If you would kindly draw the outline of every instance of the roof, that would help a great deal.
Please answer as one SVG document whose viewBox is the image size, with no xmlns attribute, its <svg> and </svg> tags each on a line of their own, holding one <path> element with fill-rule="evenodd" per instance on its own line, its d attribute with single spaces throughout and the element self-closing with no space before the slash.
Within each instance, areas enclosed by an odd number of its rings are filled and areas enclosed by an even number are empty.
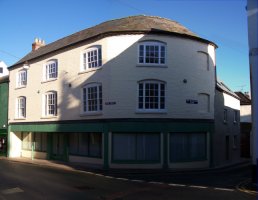
<svg viewBox="0 0 258 200">
<path fill-rule="evenodd" d="M 232 90 L 221 81 L 217 80 L 216 87 L 216 89 L 229 95 L 235 98 L 240 99 Z"/>
<path fill-rule="evenodd" d="M 9 76 L 8 75 L 6 76 L 0 77 L 0 83 L 4 83 L 9 82 Z"/>
<path fill-rule="evenodd" d="M 137 15 L 139 16 L 131 16 L 119 19 L 111 20 L 73 34 L 58 40 L 29 53 L 15 64 L 9 67 L 9 69 L 23 63 L 47 54 L 79 43 L 97 37 L 104 37 L 108 35 L 112 35 L 140 33 L 145 33 L 168 34 L 172 34 L 177 36 L 189 38 L 200 41 L 205 43 L 212 44 L 216 47 L 218 46 L 216 44 L 208 40 L 201 38 L 177 22 L 164 18 L 153 16 Z"/>
<path fill-rule="evenodd" d="M 241 92 L 235 92 L 240 98 L 240 105 L 251 105 L 251 100 L 248 96 Z"/>
</svg>

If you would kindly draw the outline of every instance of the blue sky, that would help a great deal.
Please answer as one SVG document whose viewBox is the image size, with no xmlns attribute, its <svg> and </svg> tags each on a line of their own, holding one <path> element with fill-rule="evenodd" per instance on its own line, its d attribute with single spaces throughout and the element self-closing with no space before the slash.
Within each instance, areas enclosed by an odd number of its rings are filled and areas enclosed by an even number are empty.
<svg viewBox="0 0 258 200">
<path fill-rule="evenodd" d="M 73 33 L 98 24 L 105 21 L 112 19 L 141 14 L 157 16 L 168 18 L 177 21 L 202 37 L 216 43 L 219 47 L 216 52 L 217 71 L 218 77 L 222 80 L 234 91 L 250 91 L 247 29 L 246 0 L 97 0 L 93 1 L 85 0 L 0 0 L 1 17 L 0 18 L 0 60 L 2 60 L 9 66 L 15 63 L 21 58 L 31 51 L 31 44 L 36 36 L 45 40 L 47 44 Z"/>
</svg>

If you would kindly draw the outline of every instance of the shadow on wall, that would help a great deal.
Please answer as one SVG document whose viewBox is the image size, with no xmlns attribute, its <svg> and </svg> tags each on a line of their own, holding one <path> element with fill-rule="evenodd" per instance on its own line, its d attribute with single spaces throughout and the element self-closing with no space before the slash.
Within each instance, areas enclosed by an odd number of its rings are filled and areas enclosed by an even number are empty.
<svg viewBox="0 0 258 200">
<path fill-rule="evenodd" d="M 198 93 L 213 94 L 210 88 L 206 89 L 206 80 L 215 79 L 215 74 L 211 73 L 213 77 L 204 77 L 205 70 L 212 70 L 199 65 L 200 59 L 204 62 L 210 63 L 210 66 L 216 66 L 211 57 L 200 57 L 199 52 L 207 52 L 205 55 L 209 52 L 206 45 L 201 46 L 198 41 L 191 41 L 176 37 L 170 39 L 166 36 L 157 37 L 156 35 L 136 36 L 127 35 L 122 38 L 115 36 L 110 37 L 117 46 L 102 46 L 103 62 L 102 68 L 86 72 L 80 72 L 80 66 L 73 66 L 74 69 L 78 69 L 78 73 L 72 73 L 64 66 L 59 65 L 59 77 L 60 85 L 50 90 L 58 90 L 58 107 L 57 112 L 59 121 L 52 132 L 67 133 L 64 141 L 68 146 L 69 142 L 68 134 L 72 132 L 91 132 L 96 129 L 99 132 L 103 132 L 103 124 L 96 123 L 98 119 L 131 118 L 137 117 L 142 118 L 147 117 L 144 115 L 135 115 L 136 109 L 138 105 L 138 81 L 145 80 L 157 80 L 166 82 L 167 88 L 167 94 L 170 96 L 176 96 L 180 101 L 167 100 L 166 105 L 168 113 L 178 107 L 178 113 L 182 112 L 186 114 L 181 114 L 181 118 L 188 118 L 191 113 L 198 114 L 198 108 L 192 108 L 196 105 L 186 105 L 185 100 L 191 98 L 198 98 Z M 162 67 L 144 66 L 138 63 L 138 54 L 139 42 L 144 41 L 156 41 L 165 42 L 162 40 L 167 40 L 167 63 Z M 83 88 L 89 84 L 97 84 L 102 85 L 102 112 L 98 112 L 90 114 L 84 113 Z M 96 41 L 90 41 L 90 43 L 85 43 L 72 47 L 51 55 L 53 57 L 58 54 L 89 44 Z M 149 114 L 148 118 L 166 118 L 168 115 L 156 114 Z M 53 153 L 53 133 L 48 133 L 51 142 L 49 147 Z M 193 74 L 192 71 L 196 71 L 192 66 L 200 67 L 198 73 Z M 196 85 L 203 90 L 199 91 L 192 89 Z M 197 49 L 192 49 L 192 43 L 201 48 Z M 213 109 L 212 105 L 208 104 L 208 110 Z M 68 64 L 72 65 L 73 61 L 69 60 Z M 188 80 L 187 84 L 183 82 L 184 79 Z M 65 150 L 68 156 L 69 148 Z M 197 60 L 192 58 L 198 56 Z M 130 43 L 130 39 L 135 40 Z M 110 45 L 107 41 L 105 45 Z M 212 95 L 209 99 L 213 99 Z M 180 48 L 182 42 L 182 48 Z"/>
</svg>

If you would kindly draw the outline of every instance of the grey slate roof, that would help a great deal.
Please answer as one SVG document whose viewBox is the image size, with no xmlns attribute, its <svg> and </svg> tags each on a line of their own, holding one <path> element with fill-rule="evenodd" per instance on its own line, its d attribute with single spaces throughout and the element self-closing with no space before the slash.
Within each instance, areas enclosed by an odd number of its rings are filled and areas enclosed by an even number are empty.
<svg viewBox="0 0 258 200">
<path fill-rule="evenodd" d="M 244 93 L 240 92 L 235 92 L 240 98 L 240 105 L 251 105 L 251 101 L 250 97 L 246 96 Z"/>
<path fill-rule="evenodd" d="M 19 64 L 23 64 L 25 62 L 58 50 L 78 43 L 98 36 L 103 37 L 106 35 L 111 34 L 136 33 L 148 33 L 171 34 L 183 37 L 186 37 L 197 40 L 207 43 L 210 43 L 217 47 L 213 42 L 203 39 L 199 37 L 194 33 L 189 30 L 177 22 L 167 19 L 159 17 L 139 15 L 140 16 L 131 16 L 119 19 L 111 20 L 87 29 L 78 32 L 63 38 L 56 41 L 38 49 L 38 50 L 31 52 L 9 68 L 9 69 Z"/>
<path fill-rule="evenodd" d="M 226 93 L 231 96 L 236 97 L 234 98 L 240 99 L 232 90 L 221 81 L 217 80 L 216 86 L 216 90 L 217 88 L 218 90 Z"/>
<path fill-rule="evenodd" d="M 9 75 L 5 75 L 7 76 L 0 77 L 0 83 L 4 83 L 9 82 Z"/>
</svg>

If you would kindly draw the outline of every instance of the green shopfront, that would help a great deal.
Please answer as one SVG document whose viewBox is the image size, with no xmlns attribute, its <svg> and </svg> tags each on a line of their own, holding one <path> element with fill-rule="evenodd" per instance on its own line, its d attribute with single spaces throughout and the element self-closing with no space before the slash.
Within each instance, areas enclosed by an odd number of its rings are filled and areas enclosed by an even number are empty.
<svg viewBox="0 0 258 200">
<path fill-rule="evenodd" d="M 0 78 L 0 156 L 6 156 L 7 152 L 7 142 L 8 124 L 8 93 L 9 77 L 7 76 Z"/>
<path fill-rule="evenodd" d="M 113 119 L 111 120 L 65 121 L 45 123 L 11 123 L 9 127 L 9 146 L 8 151 L 9 157 L 27 157 L 32 159 L 36 158 L 54 160 L 61 160 L 71 162 L 76 162 L 100 165 L 104 168 L 206 168 L 210 167 L 212 163 L 211 152 L 211 140 L 214 129 L 214 124 L 213 120 L 184 120 L 162 119 Z"/>
</svg>

